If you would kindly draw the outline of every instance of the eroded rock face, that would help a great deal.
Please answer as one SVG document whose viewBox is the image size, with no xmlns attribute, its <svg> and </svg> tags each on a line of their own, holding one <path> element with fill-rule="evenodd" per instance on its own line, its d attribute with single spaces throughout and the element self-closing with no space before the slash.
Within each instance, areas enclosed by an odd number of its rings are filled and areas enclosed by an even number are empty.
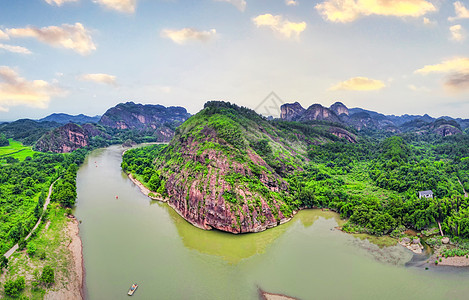
<svg viewBox="0 0 469 300">
<path fill-rule="evenodd" d="M 269 200 L 270 203 L 259 193 L 249 188 L 232 186 L 229 181 L 230 176 L 239 176 L 246 177 L 257 176 L 263 185 L 273 192 L 287 191 L 289 185 L 269 167 L 261 157 L 252 151 L 248 150 L 253 162 L 271 171 L 269 174 L 263 171 L 255 176 L 247 165 L 228 158 L 224 153 L 212 148 L 200 151 L 200 146 L 203 141 L 195 141 L 191 136 L 186 140 L 172 141 L 170 146 L 177 147 L 183 161 L 194 161 L 203 164 L 210 162 L 203 173 L 194 173 L 193 169 L 180 168 L 185 164 L 174 165 L 170 175 L 165 185 L 169 198 L 168 204 L 172 207 L 183 217 L 194 225 L 204 229 L 216 229 L 233 233 L 259 232 L 287 221 L 289 218 L 285 217 L 280 210 L 282 203 L 275 200 Z M 237 196 L 236 203 L 230 202 L 224 194 L 234 192 Z M 204 134 L 208 140 L 214 140 L 213 132 L 206 130 Z"/>
<path fill-rule="evenodd" d="M 67 153 L 86 146 L 89 144 L 89 137 L 85 130 L 77 124 L 70 123 L 53 130 L 40 138 L 36 144 L 35 148 L 40 151 L 44 152 Z"/>
<path fill-rule="evenodd" d="M 446 137 L 444 136 L 449 136 L 457 134 L 461 134 L 462 132 L 461 130 L 453 126 L 446 124 L 444 125 L 438 126 L 438 127 L 433 129 L 433 132 L 441 136 Z"/>
<path fill-rule="evenodd" d="M 300 121 L 304 121 L 323 120 L 334 122 L 340 122 L 339 118 L 334 112 L 327 108 L 319 104 L 313 104 L 304 112 L 298 120 Z"/>
<path fill-rule="evenodd" d="M 335 102 L 330 108 L 330 110 L 334 112 L 337 116 L 346 115 L 348 116 L 349 115 L 349 111 L 347 107 L 342 103 L 340 102 Z"/>
<path fill-rule="evenodd" d="M 100 124 L 114 128 L 121 129 L 155 129 L 164 127 L 168 127 L 168 125 L 173 125 L 172 128 L 182 123 L 190 117 L 185 108 L 181 107 L 165 107 L 161 105 L 149 105 L 136 104 L 132 102 L 128 102 L 126 103 L 122 103 L 106 111 L 99 121 Z"/>
<path fill-rule="evenodd" d="M 356 143 L 357 141 L 357 136 L 356 136 L 348 131 L 341 128 L 335 127 L 331 127 L 329 130 L 330 133 L 340 138 L 344 138 L 345 139 L 349 142 L 352 143 Z"/>
<path fill-rule="evenodd" d="M 281 119 L 283 119 L 289 121 L 294 121 L 298 120 L 305 111 L 306 110 L 302 107 L 300 103 L 296 102 L 292 104 L 285 104 L 281 106 Z"/>
<path fill-rule="evenodd" d="M 302 122 L 307 121 L 321 120 L 325 120 L 335 122 L 340 122 L 338 115 L 334 111 L 319 104 L 315 104 L 311 105 L 308 109 L 304 109 L 298 102 L 291 104 L 285 104 L 281 106 L 281 118 L 288 121 L 298 121 Z M 346 113 L 344 114 L 348 114 L 348 111 L 345 106 L 336 103 L 335 108 L 336 106 L 337 110 Z M 347 113 L 344 112 L 344 107 L 344 106 Z"/>
</svg>

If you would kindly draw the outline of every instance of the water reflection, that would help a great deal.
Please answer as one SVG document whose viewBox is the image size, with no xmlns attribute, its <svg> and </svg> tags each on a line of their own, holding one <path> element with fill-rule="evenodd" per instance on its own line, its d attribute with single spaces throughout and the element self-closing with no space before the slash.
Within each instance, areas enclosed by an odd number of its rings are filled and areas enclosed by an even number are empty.
<svg viewBox="0 0 469 300">
<path fill-rule="evenodd" d="M 200 229 L 192 225 L 180 216 L 170 207 L 166 204 L 159 203 L 160 206 L 164 207 L 170 216 L 177 229 L 179 235 L 185 247 L 192 249 L 204 254 L 213 255 L 223 258 L 227 262 L 231 264 L 236 264 L 245 259 L 257 254 L 265 253 L 266 249 L 276 240 L 285 233 L 294 220 L 280 226 L 275 227 L 262 232 L 236 235 L 216 230 L 209 231 Z"/>
</svg>

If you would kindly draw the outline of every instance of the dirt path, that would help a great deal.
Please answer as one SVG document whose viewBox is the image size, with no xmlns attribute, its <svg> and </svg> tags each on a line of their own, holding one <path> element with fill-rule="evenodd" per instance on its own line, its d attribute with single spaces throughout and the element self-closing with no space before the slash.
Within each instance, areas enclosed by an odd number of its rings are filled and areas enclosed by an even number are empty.
<svg viewBox="0 0 469 300">
<path fill-rule="evenodd" d="M 50 202 L 50 197 L 52 193 L 53 186 L 60 178 L 53 182 L 49 188 L 49 192 L 43 207 L 43 212 L 41 215 L 41 216 L 33 228 L 27 236 L 26 235 L 25 241 L 29 239 L 32 234 L 37 228 L 40 224 L 42 220 L 43 214 L 47 208 Z M 5 257 L 8 258 L 17 250 L 18 250 L 19 246 L 18 244 L 15 244 L 11 249 L 4 254 Z"/>
<path fill-rule="evenodd" d="M 464 186 L 461 182 L 459 178 L 458 177 L 458 181 L 459 183 L 462 187 L 464 194 L 466 198 L 469 197 L 468 193 L 464 188 Z"/>
</svg>

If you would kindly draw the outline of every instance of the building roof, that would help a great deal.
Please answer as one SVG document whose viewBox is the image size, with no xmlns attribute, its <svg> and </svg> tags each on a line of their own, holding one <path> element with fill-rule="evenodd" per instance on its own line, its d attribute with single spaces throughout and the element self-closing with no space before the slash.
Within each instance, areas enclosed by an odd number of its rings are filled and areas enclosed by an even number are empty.
<svg viewBox="0 0 469 300">
<path fill-rule="evenodd" d="M 426 191 L 421 191 L 420 190 L 419 195 L 433 195 L 433 191 L 432 190 L 428 190 Z"/>
</svg>

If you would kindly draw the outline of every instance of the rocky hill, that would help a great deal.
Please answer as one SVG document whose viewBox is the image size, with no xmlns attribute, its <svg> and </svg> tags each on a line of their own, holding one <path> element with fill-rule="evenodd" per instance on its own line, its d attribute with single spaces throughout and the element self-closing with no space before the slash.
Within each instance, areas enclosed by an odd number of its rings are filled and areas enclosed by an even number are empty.
<svg viewBox="0 0 469 300">
<path fill-rule="evenodd" d="M 84 114 L 75 115 L 71 115 L 63 113 L 54 113 L 50 115 L 39 120 L 37 121 L 42 122 L 46 122 L 44 121 L 52 122 L 56 122 L 62 124 L 72 123 L 79 124 L 92 123 L 96 123 L 100 120 L 101 116 L 92 116 L 94 117 L 84 115 Z"/>
<path fill-rule="evenodd" d="M 469 120 L 459 119 L 454 119 L 449 117 L 433 118 L 426 114 L 422 116 L 418 115 L 401 115 L 403 116 L 386 115 L 360 108 L 356 108 L 348 109 L 342 102 L 337 102 L 328 108 L 318 104 L 311 105 L 308 109 L 305 109 L 297 102 L 290 104 L 285 104 L 281 106 L 281 119 L 291 121 L 307 122 L 313 120 L 324 120 L 340 124 L 344 126 L 349 126 L 359 131 L 366 132 L 383 132 L 391 134 L 397 134 L 405 132 L 413 132 L 419 134 L 436 134 L 442 136 L 452 135 L 462 133 L 465 129 L 469 127 Z"/>
<path fill-rule="evenodd" d="M 119 104 L 116 106 L 107 110 L 98 123 L 112 128 L 121 129 L 150 130 L 158 132 L 162 139 L 168 142 L 174 134 L 175 128 L 181 124 L 191 116 L 184 107 L 165 107 L 161 105 L 148 105 L 136 104 L 132 102 L 128 102 Z"/>
<path fill-rule="evenodd" d="M 298 207 L 289 196 L 289 187 L 284 177 L 302 169 L 303 164 L 307 161 L 306 151 L 309 144 L 319 144 L 341 139 L 337 135 L 356 139 L 355 135 L 340 127 L 334 127 L 325 123 L 310 125 L 295 122 L 277 121 L 269 121 L 251 110 L 224 102 L 207 102 L 204 109 L 189 119 L 177 129 L 176 134 L 167 147 L 149 161 L 154 161 L 155 175 L 149 179 L 153 187 L 161 196 L 169 198 L 168 203 L 183 217 L 195 225 L 205 229 L 213 228 L 234 233 L 253 232 L 261 231 L 287 221 Z M 130 173 L 139 171 L 131 169 L 131 158 L 124 156 L 123 168 Z"/>
<path fill-rule="evenodd" d="M 77 149 L 88 146 L 92 137 L 100 135 L 104 136 L 106 135 L 93 124 L 85 124 L 81 126 L 73 123 L 69 123 L 53 130 L 43 135 L 37 142 L 34 147 L 37 151 L 45 152 L 66 153 L 71 152 Z"/>
</svg>

